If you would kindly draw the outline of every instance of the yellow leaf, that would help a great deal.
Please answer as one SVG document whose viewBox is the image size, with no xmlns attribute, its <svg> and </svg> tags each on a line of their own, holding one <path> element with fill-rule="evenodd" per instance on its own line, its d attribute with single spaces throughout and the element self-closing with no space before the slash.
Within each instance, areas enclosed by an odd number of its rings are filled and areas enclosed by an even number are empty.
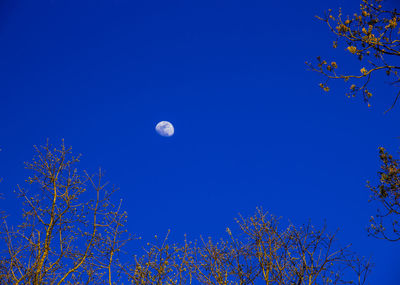
<svg viewBox="0 0 400 285">
<path fill-rule="evenodd" d="M 367 71 L 364 67 L 359 71 L 364 75 L 366 75 Z"/>
<path fill-rule="evenodd" d="M 350 46 L 346 49 L 353 54 L 355 54 L 357 50 L 358 49 L 354 46 Z"/>
</svg>

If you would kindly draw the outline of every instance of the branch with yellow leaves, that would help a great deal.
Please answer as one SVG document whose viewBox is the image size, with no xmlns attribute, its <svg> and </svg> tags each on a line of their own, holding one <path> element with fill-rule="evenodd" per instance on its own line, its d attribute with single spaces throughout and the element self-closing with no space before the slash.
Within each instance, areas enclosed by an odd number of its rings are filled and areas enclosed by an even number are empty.
<svg viewBox="0 0 400 285">
<path fill-rule="evenodd" d="M 379 154 L 382 165 L 381 169 L 378 173 L 379 179 L 379 184 L 376 186 L 372 186 L 370 182 L 368 182 L 368 188 L 371 193 L 370 201 L 377 201 L 380 207 L 379 207 L 376 215 L 370 219 L 371 224 L 368 228 L 368 233 L 373 237 L 390 241 L 400 241 L 400 224 L 399 226 L 400 218 L 400 159 L 396 159 L 383 148 L 379 147 Z"/>
<path fill-rule="evenodd" d="M 336 16 L 332 15 L 332 10 L 328 10 L 324 17 L 316 17 L 320 20 L 326 23 L 331 31 L 336 37 L 333 43 L 333 48 L 337 48 L 340 43 L 343 43 L 347 52 L 357 57 L 359 61 L 363 63 L 359 74 L 349 73 L 337 73 L 338 65 L 334 59 L 329 65 L 327 61 L 317 56 L 317 65 L 307 62 L 305 63 L 314 71 L 322 74 L 325 79 L 319 86 L 325 91 L 329 91 L 330 88 L 328 84 L 330 80 L 342 80 L 345 82 L 351 81 L 348 92 L 345 93 L 349 97 L 354 97 L 360 94 L 365 102 L 370 106 L 370 99 L 373 93 L 367 88 L 371 80 L 376 77 L 378 72 L 385 72 L 388 78 L 388 83 L 396 87 L 400 80 L 399 68 L 400 42 L 400 29 L 397 24 L 400 20 L 400 14 L 395 9 L 391 10 L 387 10 L 382 7 L 382 0 L 362 0 L 360 7 L 360 14 L 355 13 L 353 16 L 347 16 L 344 20 L 341 8 Z M 400 94 L 397 90 L 396 95 L 388 111 L 394 107 Z"/>
</svg>

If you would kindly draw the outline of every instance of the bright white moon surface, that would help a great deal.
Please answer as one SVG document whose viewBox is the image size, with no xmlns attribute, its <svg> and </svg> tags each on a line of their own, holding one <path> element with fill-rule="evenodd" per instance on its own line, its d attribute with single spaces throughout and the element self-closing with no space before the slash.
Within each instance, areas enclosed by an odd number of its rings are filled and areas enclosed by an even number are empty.
<svg viewBox="0 0 400 285">
<path fill-rule="evenodd" d="M 161 121 L 156 125 L 155 129 L 158 134 L 165 137 L 171 137 L 174 133 L 174 129 L 173 125 L 170 122 L 166 121 Z"/>
</svg>

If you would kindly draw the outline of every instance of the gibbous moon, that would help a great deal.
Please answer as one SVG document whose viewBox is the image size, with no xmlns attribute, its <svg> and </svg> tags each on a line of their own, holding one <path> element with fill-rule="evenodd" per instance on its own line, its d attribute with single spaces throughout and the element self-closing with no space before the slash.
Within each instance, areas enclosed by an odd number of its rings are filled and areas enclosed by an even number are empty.
<svg viewBox="0 0 400 285">
<path fill-rule="evenodd" d="M 155 129 L 158 134 L 164 137 L 171 137 L 174 133 L 174 128 L 172 124 L 170 122 L 166 121 L 161 121 L 156 125 Z"/>
</svg>

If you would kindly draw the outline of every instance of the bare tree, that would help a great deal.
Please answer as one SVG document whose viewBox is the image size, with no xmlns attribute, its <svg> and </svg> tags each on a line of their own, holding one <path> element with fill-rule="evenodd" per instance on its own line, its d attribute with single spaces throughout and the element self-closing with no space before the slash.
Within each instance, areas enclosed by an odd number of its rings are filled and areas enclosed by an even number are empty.
<svg viewBox="0 0 400 285">
<path fill-rule="evenodd" d="M 350 97 L 354 97 L 358 94 L 362 96 L 363 100 L 370 106 L 370 99 L 372 96 L 372 92 L 369 88 L 370 81 L 380 72 L 386 73 L 388 80 L 395 88 L 396 95 L 391 106 L 387 111 L 393 108 L 400 95 L 398 88 L 398 84 L 400 80 L 399 74 L 400 38 L 398 22 L 400 21 L 400 13 L 395 9 L 388 9 L 382 6 L 383 0 L 362 0 L 360 6 L 360 12 L 352 15 L 344 17 L 341 10 L 335 16 L 331 9 L 322 17 L 316 17 L 328 25 L 329 28 L 336 38 L 333 42 L 333 48 L 344 45 L 348 53 L 357 57 L 361 61 L 360 70 L 356 73 L 348 72 L 344 71 L 340 72 L 340 65 L 334 60 L 326 60 L 317 56 L 317 66 L 306 62 L 313 70 L 323 75 L 325 80 L 319 86 L 328 92 L 330 89 L 328 84 L 330 80 L 342 80 L 349 83 L 349 88 L 346 95 Z"/>
<path fill-rule="evenodd" d="M 304 226 L 298 227 L 290 223 L 287 227 L 282 227 L 279 223 L 279 219 L 258 209 L 255 215 L 247 219 L 242 218 L 238 221 L 241 230 L 244 234 L 248 244 L 251 249 L 251 253 L 258 262 L 258 266 L 261 272 L 260 277 L 267 284 L 350 284 L 365 284 L 371 266 L 369 261 L 360 258 L 350 250 L 350 246 L 342 247 L 337 247 L 334 234 L 327 233 L 325 227 L 318 229 L 309 224 Z"/>
<path fill-rule="evenodd" d="M 35 147 L 35 154 L 34 159 L 26 164 L 26 168 L 31 170 L 32 174 L 26 181 L 31 189 L 29 191 L 22 187 L 18 186 L 19 195 L 23 200 L 23 222 L 16 227 L 9 226 L 5 218 L 0 233 L 3 240 L 3 251 L 0 261 L 0 279 L 2 284 L 116 284 L 118 277 L 118 261 L 120 248 L 125 244 L 126 240 L 121 237 L 125 234 L 126 213 L 121 210 L 121 203 L 114 205 L 111 200 L 111 195 L 116 189 L 108 189 L 107 185 L 102 180 L 103 174 L 100 169 L 96 175 L 90 175 L 85 172 L 79 172 L 75 167 L 80 157 L 71 155 L 71 148 L 66 147 L 63 142 L 59 149 L 53 148 L 48 143 L 41 147 Z"/>
<path fill-rule="evenodd" d="M 278 218 L 268 214 L 259 209 L 252 217 L 245 219 L 241 217 L 237 220 L 239 228 L 237 233 L 233 233 L 231 229 L 227 228 L 228 237 L 217 242 L 213 242 L 211 238 L 192 243 L 185 241 L 184 246 L 169 246 L 165 241 L 160 245 L 150 245 L 143 257 L 136 260 L 135 266 L 131 268 L 130 276 L 135 284 L 204 284 L 208 285 L 251 284 L 307 285 L 316 284 L 366 284 L 367 276 L 370 271 L 371 264 L 351 251 L 349 247 L 337 247 L 335 240 L 335 234 L 328 234 L 324 228 L 318 230 L 310 225 L 299 227 L 290 224 L 286 227 L 281 226 Z"/>
</svg>

